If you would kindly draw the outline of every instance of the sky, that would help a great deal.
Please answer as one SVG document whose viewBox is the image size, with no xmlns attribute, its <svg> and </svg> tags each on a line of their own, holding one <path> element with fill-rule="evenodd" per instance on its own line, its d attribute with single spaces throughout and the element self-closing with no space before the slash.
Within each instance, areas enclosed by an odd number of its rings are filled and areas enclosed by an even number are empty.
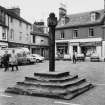
<svg viewBox="0 0 105 105">
<path fill-rule="evenodd" d="M 57 18 L 59 15 L 59 8 L 61 3 L 62 3 L 66 5 L 67 13 L 67 14 L 71 14 L 84 12 L 96 10 L 103 9 L 104 7 L 104 0 L 0 0 L 0 5 L 7 8 L 16 7 L 20 7 L 21 11 L 21 17 L 23 17 L 23 18 L 31 23 L 34 23 L 36 21 L 42 21 L 42 20 L 46 22 L 46 21 L 48 17 L 51 12 L 54 12 Z"/>
</svg>

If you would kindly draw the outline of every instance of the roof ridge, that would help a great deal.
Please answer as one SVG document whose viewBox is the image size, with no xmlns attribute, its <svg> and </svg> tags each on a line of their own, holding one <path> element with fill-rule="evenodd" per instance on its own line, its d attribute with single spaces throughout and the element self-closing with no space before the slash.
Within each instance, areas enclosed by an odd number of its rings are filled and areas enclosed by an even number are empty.
<svg viewBox="0 0 105 105">
<path fill-rule="evenodd" d="M 84 12 L 86 11 L 78 13 L 73 13 L 66 16 L 76 15 L 78 15 L 82 14 L 80 15 L 89 13 L 94 12 L 104 11 L 104 9 L 97 9 L 99 10 L 94 10 L 88 11 Z"/>
<path fill-rule="evenodd" d="M 0 9 L 1 7 L 4 11 L 5 9 L 5 12 L 13 17 L 26 23 L 31 25 L 31 23 L 24 19 L 20 16 L 19 16 L 14 12 L 9 9 L 6 8 L 0 5 Z M 16 16 L 13 16 L 14 15 Z"/>
</svg>

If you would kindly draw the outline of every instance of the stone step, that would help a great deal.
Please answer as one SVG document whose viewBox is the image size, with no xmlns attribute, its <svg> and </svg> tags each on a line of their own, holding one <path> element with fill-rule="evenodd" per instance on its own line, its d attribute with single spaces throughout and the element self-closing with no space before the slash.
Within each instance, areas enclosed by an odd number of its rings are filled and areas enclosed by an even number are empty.
<svg viewBox="0 0 105 105">
<path fill-rule="evenodd" d="M 64 89 L 60 88 L 62 89 L 56 88 L 44 87 L 30 86 L 26 87 L 25 85 L 16 85 L 15 87 L 19 88 L 20 89 L 27 89 L 25 90 L 29 89 L 27 90 L 32 90 L 36 91 L 34 90 L 39 91 L 37 90 L 43 91 L 50 92 L 58 94 L 63 94 L 74 93 L 80 90 L 85 88 L 93 86 L 92 85 L 92 84 L 87 82 L 83 82 L 85 83 L 82 83 L 76 86 L 72 86 L 68 88 Z"/>
<path fill-rule="evenodd" d="M 27 85 L 38 86 L 46 87 L 59 88 L 66 88 L 70 86 L 78 85 L 86 81 L 86 79 L 82 78 L 77 78 L 79 79 L 74 79 L 74 80 L 61 83 L 52 83 L 46 82 L 48 83 L 44 82 L 37 82 L 27 81 L 21 82 L 17 82 L 18 85 L 24 85 L 29 86 Z"/>
<path fill-rule="evenodd" d="M 93 85 L 89 84 L 91 85 L 87 85 L 83 88 L 79 88 L 78 91 L 72 92 L 69 90 L 63 90 L 65 89 L 61 90 L 52 90 L 46 89 L 40 88 L 42 89 L 38 88 L 35 89 L 34 87 L 33 89 L 31 88 L 32 89 L 28 88 L 27 89 L 25 88 L 20 86 L 16 87 L 8 88 L 7 89 L 5 92 L 13 93 L 23 95 L 30 95 L 35 96 L 33 95 L 37 96 L 35 95 L 39 96 L 52 97 L 56 97 L 66 99 L 72 99 L 72 98 L 77 96 L 86 91 L 93 87 Z"/>
<path fill-rule="evenodd" d="M 64 72 L 36 72 L 35 71 L 34 76 L 48 78 L 60 78 L 65 77 L 70 75 L 70 72 L 66 72 L 68 71 Z"/>
<path fill-rule="evenodd" d="M 60 83 L 65 82 L 79 78 L 78 77 L 78 75 L 71 76 L 70 74 L 70 76 L 59 78 L 47 78 L 33 77 L 25 77 L 25 81 L 28 81 L 39 82 L 37 81 L 42 82 L 52 82 L 50 83 L 55 82 L 62 82 Z"/>
<path fill-rule="evenodd" d="M 88 87 L 88 86 L 77 91 L 71 94 L 69 93 L 66 95 L 60 95 L 59 97 L 63 99 L 70 100 L 83 93 L 89 90 L 95 86 L 91 85 Z"/>
<path fill-rule="evenodd" d="M 92 86 L 92 84 L 87 82 L 83 82 L 85 83 L 81 83 L 81 84 L 77 86 L 73 86 L 69 88 L 67 88 L 67 91 L 71 93 L 74 93 L 82 89 L 87 88 Z"/>
</svg>

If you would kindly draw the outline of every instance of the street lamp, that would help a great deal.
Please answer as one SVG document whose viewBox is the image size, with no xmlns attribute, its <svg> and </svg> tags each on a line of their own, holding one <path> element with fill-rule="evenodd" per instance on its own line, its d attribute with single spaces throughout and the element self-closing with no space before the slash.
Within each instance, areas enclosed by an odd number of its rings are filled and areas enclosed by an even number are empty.
<svg viewBox="0 0 105 105">
<path fill-rule="evenodd" d="M 55 72 L 55 28 L 57 24 L 57 18 L 56 18 L 54 13 L 50 13 L 49 18 L 48 16 L 47 22 L 49 29 L 49 71 L 53 72 L 54 70 Z"/>
</svg>

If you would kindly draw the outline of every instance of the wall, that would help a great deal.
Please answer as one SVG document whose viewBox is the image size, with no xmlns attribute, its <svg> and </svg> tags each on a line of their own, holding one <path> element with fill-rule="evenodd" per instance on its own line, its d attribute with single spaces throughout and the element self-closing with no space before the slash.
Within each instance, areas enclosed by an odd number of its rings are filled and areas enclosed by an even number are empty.
<svg viewBox="0 0 105 105">
<path fill-rule="evenodd" d="M 96 51 L 99 57 L 103 57 L 102 56 L 101 46 L 97 46 L 96 49 Z"/>
<path fill-rule="evenodd" d="M 9 20 L 8 22 L 8 18 L 7 19 L 8 23 L 7 21 L 8 27 L 9 25 L 8 37 L 8 41 L 16 42 L 17 43 L 30 44 L 31 42 L 31 35 L 30 34 L 31 30 L 31 26 L 29 24 L 27 29 L 26 23 L 22 22 L 20 27 L 20 21 L 14 18 L 13 17 L 13 22 L 11 22 L 11 18 L 9 15 Z M 13 29 L 14 31 L 14 38 L 12 41 L 10 37 L 11 33 L 10 30 Z M 22 38 L 20 41 L 20 31 L 22 34 Z M 28 33 L 28 37 L 27 35 Z"/>
<path fill-rule="evenodd" d="M 0 40 L 2 40 L 2 26 L 0 26 Z"/>
<path fill-rule="evenodd" d="M 38 36 L 35 37 L 35 41 L 36 43 L 34 44 L 39 45 L 48 45 L 48 37 Z M 41 41 L 42 40 L 44 41 Z"/>
<path fill-rule="evenodd" d="M 92 38 L 103 37 L 103 30 L 101 24 L 100 26 L 96 26 L 92 27 L 94 28 L 94 35 L 96 36 L 90 37 L 89 36 L 89 27 L 80 27 L 76 29 L 78 29 L 78 35 L 79 35 L 78 39 L 85 38 Z M 60 38 L 61 32 L 63 30 L 64 30 L 65 34 L 65 36 L 64 40 L 68 39 L 72 39 L 73 37 L 73 30 L 77 28 L 70 28 L 68 29 L 61 29 L 57 30 L 56 29 L 55 38 L 57 40 L 62 39 Z"/>
<path fill-rule="evenodd" d="M 7 41 L 7 28 L 5 28 L 2 26 L 0 26 L 0 40 L 5 41 Z M 4 28 L 6 31 L 5 35 L 6 33 L 6 39 L 4 39 L 3 40 L 2 35 Z"/>
<path fill-rule="evenodd" d="M 103 41 L 102 44 L 102 55 L 104 59 L 105 57 L 105 41 Z"/>
</svg>

